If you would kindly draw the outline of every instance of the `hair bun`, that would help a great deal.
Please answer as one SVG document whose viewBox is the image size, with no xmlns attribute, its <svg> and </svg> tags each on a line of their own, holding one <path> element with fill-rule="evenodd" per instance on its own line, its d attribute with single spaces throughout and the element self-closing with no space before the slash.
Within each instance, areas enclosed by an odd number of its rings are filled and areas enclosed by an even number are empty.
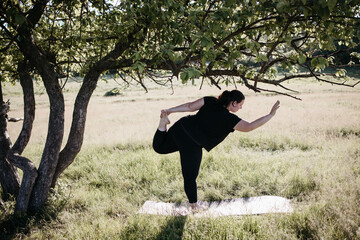
<svg viewBox="0 0 360 240">
<path fill-rule="evenodd" d="M 233 101 L 240 102 L 245 99 L 245 97 L 241 92 L 237 90 L 233 90 L 231 91 L 225 90 L 218 98 L 219 103 L 225 107 L 226 107 Z"/>
</svg>

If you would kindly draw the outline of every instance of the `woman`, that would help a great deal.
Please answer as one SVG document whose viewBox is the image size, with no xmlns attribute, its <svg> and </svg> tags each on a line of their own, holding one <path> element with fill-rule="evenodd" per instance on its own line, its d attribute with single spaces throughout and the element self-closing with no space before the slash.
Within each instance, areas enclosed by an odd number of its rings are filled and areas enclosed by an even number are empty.
<svg viewBox="0 0 360 240">
<path fill-rule="evenodd" d="M 270 120 L 275 114 L 280 105 L 279 100 L 275 103 L 270 112 L 270 113 L 250 123 L 233 114 L 240 110 L 245 100 L 244 94 L 237 90 L 232 91 L 224 91 L 218 98 L 212 97 L 204 97 L 192 102 L 186 103 L 172 108 L 161 110 L 160 120 L 158 128 L 154 136 L 153 143 L 153 147 L 156 152 L 161 154 L 165 154 L 179 151 L 184 182 L 184 188 L 192 210 L 198 209 L 197 200 L 197 190 L 196 179 L 198 175 L 202 158 L 202 147 L 209 151 L 225 139 L 227 135 L 235 130 L 245 132 L 251 131 L 261 126 Z M 198 110 L 197 114 L 184 117 L 179 120 L 167 131 L 167 126 L 170 122 L 168 116 L 173 113 L 180 112 L 193 112 Z"/>
</svg>

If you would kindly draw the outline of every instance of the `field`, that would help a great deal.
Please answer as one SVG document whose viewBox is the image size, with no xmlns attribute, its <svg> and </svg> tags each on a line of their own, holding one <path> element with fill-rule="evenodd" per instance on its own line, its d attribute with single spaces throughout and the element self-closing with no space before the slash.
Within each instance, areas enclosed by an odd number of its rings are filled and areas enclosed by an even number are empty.
<svg viewBox="0 0 360 240">
<path fill-rule="evenodd" d="M 108 83 L 101 81 L 92 98 L 89 107 L 84 146 L 74 162 L 63 174 L 54 193 L 50 196 L 48 205 L 39 216 L 20 220 L 8 220 L 14 204 L 8 203 L 6 208 L 0 210 L 0 222 L 13 224 L 14 231 L 4 233 L 3 238 L 8 239 L 360 239 L 360 87 L 350 88 L 333 86 L 310 80 L 290 82 L 289 86 L 300 91 L 297 95 L 302 101 L 283 96 L 262 93 L 257 95 L 241 86 L 237 86 L 246 96 L 245 105 L 237 114 L 241 118 L 251 121 L 268 113 L 273 103 L 279 99 L 282 104 L 276 116 L 266 125 L 249 133 L 232 133 L 225 141 L 210 152 L 204 152 L 198 183 L 198 195 L 201 200 L 216 200 L 265 195 L 274 195 L 290 198 L 295 211 L 290 214 L 274 214 L 254 216 L 209 218 L 149 216 L 136 214 L 146 200 L 179 202 L 187 200 L 184 193 L 178 154 L 158 155 L 151 148 L 152 138 L 158 123 L 160 110 L 208 95 L 218 96 L 222 91 L 205 84 L 200 91 L 199 86 L 187 85 L 175 86 L 173 95 L 170 88 L 151 86 L 148 93 L 135 86 L 120 91 L 120 95 L 105 98 L 105 93 L 118 85 L 109 78 Z M 38 164 L 46 135 L 48 111 L 48 102 L 43 85 L 37 84 L 36 89 L 37 110 L 32 138 L 24 154 Z M 5 85 L 3 98 L 11 100 L 10 118 L 22 116 L 22 98 L 19 84 L 15 86 Z M 65 86 L 66 112 L 66 129 L 68 132 L 71 121 L 72 107 L 80 83 L 74 81 Z M 19 123 L 9 123 L 9 133 L 14 142 L 21 127 Z M 178 113 L 170 116 L 172 123 L 185 114 Z"/>
</svg>

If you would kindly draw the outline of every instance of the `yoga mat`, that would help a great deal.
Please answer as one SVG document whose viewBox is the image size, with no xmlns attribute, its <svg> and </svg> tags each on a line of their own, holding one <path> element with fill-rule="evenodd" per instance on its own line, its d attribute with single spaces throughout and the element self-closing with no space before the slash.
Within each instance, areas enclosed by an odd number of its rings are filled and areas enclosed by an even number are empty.
<svg viewBox="0 0 360 240">
<path fill-rule="evenodd" d="M 191 215 L 200 217 L 205 216 L 209 216 L 220 217 L 218 216 L 254 215 L 272 213 L 291 213 L 293 210 L 290 203 L 290 200 L 279 196 L 257 196 L 259 197 L 240 198 L 218 201 L 213 201 L 209 202 L 203 201 L 199 201 L 198 204 L 206 210 L 195 213 L 191 211 L 189 203 L 184 202 L 180 203 L 170 203 L 151 201 L 146 201 L 141 208 L 138 213 L 141 214 L 166 215 L 175 216 L 184 216 Z"/>
</svg>

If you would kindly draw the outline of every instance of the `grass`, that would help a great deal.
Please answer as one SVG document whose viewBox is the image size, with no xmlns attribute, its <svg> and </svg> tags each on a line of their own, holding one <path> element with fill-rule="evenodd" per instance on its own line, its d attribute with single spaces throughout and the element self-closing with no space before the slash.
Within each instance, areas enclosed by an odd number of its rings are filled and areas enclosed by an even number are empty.
<svg viewBox="0 0 360 240">
<path fill-rule="evenodd" d="M 172 96 L 171 90 L 154 88 L 147 95 L 135 88 L 114 97 L 104 97 L 104 93 L 114 88 L 114 85 L 101 84 L 95 93 L 89 107 L 85 145 L 75 161 L 63 174 L 43 211 L 35 216 L 12 216 L 13 202 L 8 202 L 0 211 L 2 238 L 7 239 L 360 239 L 360 135 L 360 99 L 359 88 L 354 89 L 333 87 L 312 82 L 305 84 L 293 82 L 293 87 L 301 88 L 303 101 L 296 101 L 285 97 L 256 95 L 244 89 L 247 99 L 238 116 L 250 121 L 266 113 L 276 99 L 280 98 L 281 106 L 276 117 L 263 127 L 250 133 L 233 133 L 224 142 L 209 153 L 204 151 L 198 183 L 198 195 L 201 200 L 216 200 L 265 195 L 276 195 L 290 198 L 295 211 L 290 214 L 274 214 L 254 216 L 210 218 L 175 217 L 140 215 L 136 213 L 146 200 L 179 202 L 187 200 L 184 193 L 178 154 L 158 155 L 151 149 L 151 138 L 157 124 L 159 110 L 206 94 L 219 95 L 219 90 L 206 87 L 201 91 L 191 86 L 179 87 Z M 37 95 L 38 106 L 36 123 L 39 128 L 24 154 L 38 164 L 46 131 L 46 96 Z M 10 116 L 21 116 L 21 96 L 13 89 L 5 90 L 13 104 Z M 74 97 L 74 84 L 67 93 L 67 125 L 71 116 L 71 107 Z M 15 136 L 19 129 L 19 125 L 9 125 L 10 136 Z M 183 115 L 171 115 L 172 123 Z"/>
</svg>

